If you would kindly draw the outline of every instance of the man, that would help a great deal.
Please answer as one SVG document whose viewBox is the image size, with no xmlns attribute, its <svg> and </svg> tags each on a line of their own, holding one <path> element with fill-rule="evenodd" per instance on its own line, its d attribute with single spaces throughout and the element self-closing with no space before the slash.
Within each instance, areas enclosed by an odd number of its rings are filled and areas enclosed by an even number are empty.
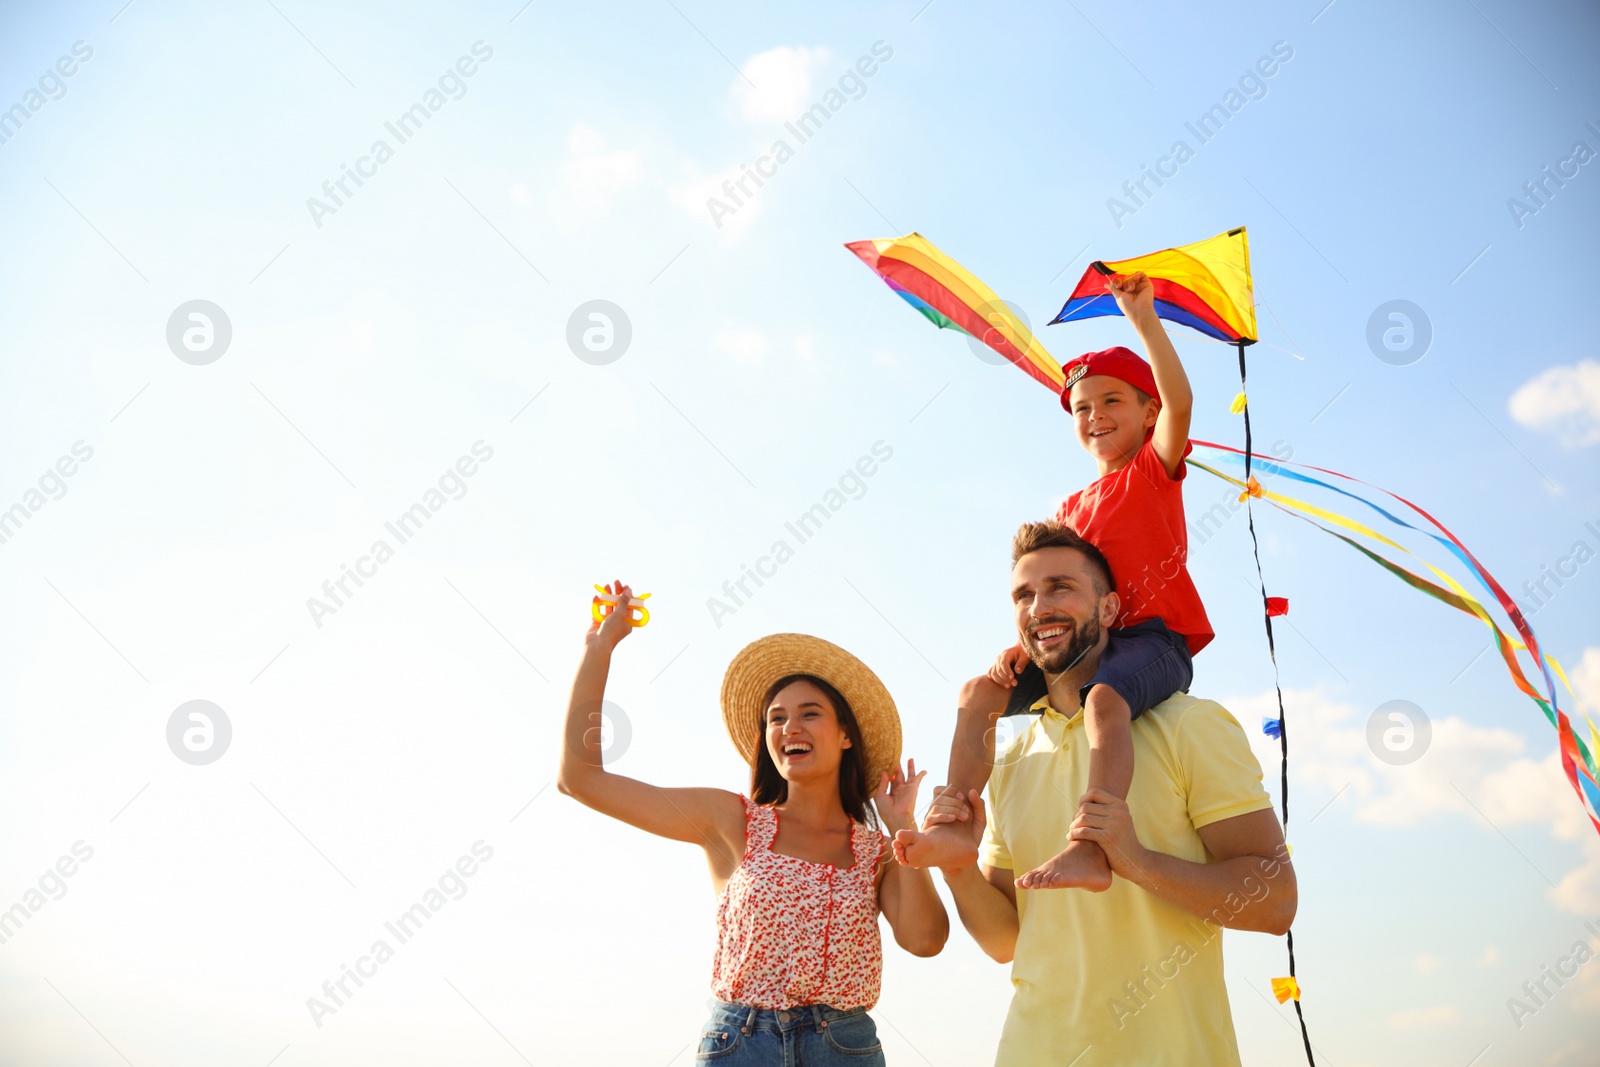
<svg viewBox="0 0 1600 1067">
<path fill-rule="evenodd" d="M 1012 966 L 1014 992 L 995 1067 L 1236 1064 L 1240 1063 L 1223 976 L 1220 926 L 1282 935 L 1294 919 L 1298 891 L 1279 825 L 1242 727 L 1218 704 L 1177 693 L 1134 722 L 1135 771 L 1127 801 L 1087 786 L 1089 755 L 1078 693 L 1094 674 L 1120 606 L 1109 569 L 1099 551 L 1063 524 L 1025 523 L 1013 542 L 1012 595 L 1021 645 L 1049 679 L 1049 694 L 1033 706 L 1041 715 L 995 759 L 988 814 L 980 796 L 957 779 L 940 791 L 924 825 L 965 821 L 979 854 L 977 862 L 942 869 L 964 926 L 990 957 Z M 1115 878 L 1104 892 L 1017 889 L 1014 878 L 1056 854 L 1068 838 L 1095 842 L 1106 852 Z M 982 676 L 963 687 L 962 706 L 999 719 L 1008 691 Z M 895 843 L 903 863 L 922 837 L 903 830 Z"/>
</svg>

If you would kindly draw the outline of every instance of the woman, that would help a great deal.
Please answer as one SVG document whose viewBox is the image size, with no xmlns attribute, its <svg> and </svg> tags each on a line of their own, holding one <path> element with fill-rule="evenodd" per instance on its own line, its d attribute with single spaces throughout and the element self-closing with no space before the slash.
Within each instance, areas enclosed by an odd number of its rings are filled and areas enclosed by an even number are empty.
<svg viewBox="0 0 1600 1067">
<path fill-rule="evenodd" d="M 855 657 L 824 640 L 784 633 L 761 639 L 741 651 L 728 668 L 722 688 L 722 714 L 736 748 L 751 764 L 750 798 L 716 788 L 661 788 L 606 771 L 602 762 L 597 728 L 613 649 L 633 630 L 627 617 L 631 589 L 619 582 L 608 588 L 619 598 L 614 610 L 590 629 L 570 697 L 558 787 L 584 804 L 647 831 L 704 848 L 718 899 L 719 941 L 711 984 L 717 1003 L 701 1038 L 698 1059 L 738 1067 L 884 1063 L 874 1024 L 867 1012 L 878 999 L 882 962 L 877 917 L 882 912 L 901 947 L 918 956 L 934 956 L 943 948 L 950 924 L 928 873 L 895 864 L 887 834 L 914 827 L 915 796 L 923 773 L 899 770 L 900 725 L 894 703 L 878 678 Z M 868 815 L 868 798 L 878 808 L 876 821 Z"/>
</svg>

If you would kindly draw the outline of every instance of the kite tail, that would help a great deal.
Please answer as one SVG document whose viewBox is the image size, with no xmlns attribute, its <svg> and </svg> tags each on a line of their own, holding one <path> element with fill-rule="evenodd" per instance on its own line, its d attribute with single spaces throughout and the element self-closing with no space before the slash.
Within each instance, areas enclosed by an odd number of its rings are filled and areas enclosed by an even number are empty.
<svg viewBox="0 0 1600 1067">
<path fill-rule="evenodd" d="M 1289 824 L 1288 733 L 1272 620 L 1272 607 L 1269 601 L 1260 559 L 1258 538 L 1253 523 L 1252 494 L 1248 487 L 1252 481 L 1250 470 L 1253 447 L 1248 402 L 1246 398 L 1241 409 L 1244 421 L 1245 441 L 1244 455 L 1246 491 L 1244 495 L 1248 525 L 1261 594 L 1266 635 L 1273 670 L 1278 712 L 1280 754 L 1280 791 L 1282 818 L 1286 838 Z M 1315 1060 L 1299 996 L 1295 995 L 1293 1001 L 1308 1062 L 1315 1067 Z M 1292 928 L 1286 934 L 1290 978 L 1298 985 Z M 1242 397 L 1247 397 L 1245 341 L 1239 341 L 1238 347 Z"/>
</svg>

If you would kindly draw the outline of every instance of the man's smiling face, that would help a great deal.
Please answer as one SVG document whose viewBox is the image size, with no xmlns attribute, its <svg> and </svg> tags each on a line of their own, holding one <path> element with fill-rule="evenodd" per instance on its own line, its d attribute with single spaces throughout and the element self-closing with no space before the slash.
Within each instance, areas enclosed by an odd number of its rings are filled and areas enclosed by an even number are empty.
<svg viewBox="0 0 1600 1067">
<path fill-rule="evenodd" d="M 1028 553 L 1015 563 L 1012 578 L 1012 596 L 1020 644 L 1038 668 L 1048 673 L 1060 673 L 1077 664 L 1089 650 L 1101 645 L 1102 629 L 1115 615 L 1117 600 L 1094 565 L 1081 551 L 1066 547 L 1050 547 Z"/>
</svg>

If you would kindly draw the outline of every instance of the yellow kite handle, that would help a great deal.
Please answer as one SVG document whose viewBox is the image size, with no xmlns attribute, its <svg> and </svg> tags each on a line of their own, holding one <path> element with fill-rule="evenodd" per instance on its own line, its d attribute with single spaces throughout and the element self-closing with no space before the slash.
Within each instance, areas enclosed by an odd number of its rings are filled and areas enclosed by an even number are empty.
<svg viewBox="0 0 1600 1067">
<path fill-rule="evenodd" d="M 613 611 L 620 598 L 610 593 L 602 585 L 594 585 L 597 595 L 592 599 L 591 616 L 596 623 L 600 622 Z M 651 593 L 643 593 L 632 597 L 628 606 L 630 622 L 633 627 L 641 627 L 647 624 L 650 618 L 650 612 L 639 602 L 650 597 Z"/>
</svg>

